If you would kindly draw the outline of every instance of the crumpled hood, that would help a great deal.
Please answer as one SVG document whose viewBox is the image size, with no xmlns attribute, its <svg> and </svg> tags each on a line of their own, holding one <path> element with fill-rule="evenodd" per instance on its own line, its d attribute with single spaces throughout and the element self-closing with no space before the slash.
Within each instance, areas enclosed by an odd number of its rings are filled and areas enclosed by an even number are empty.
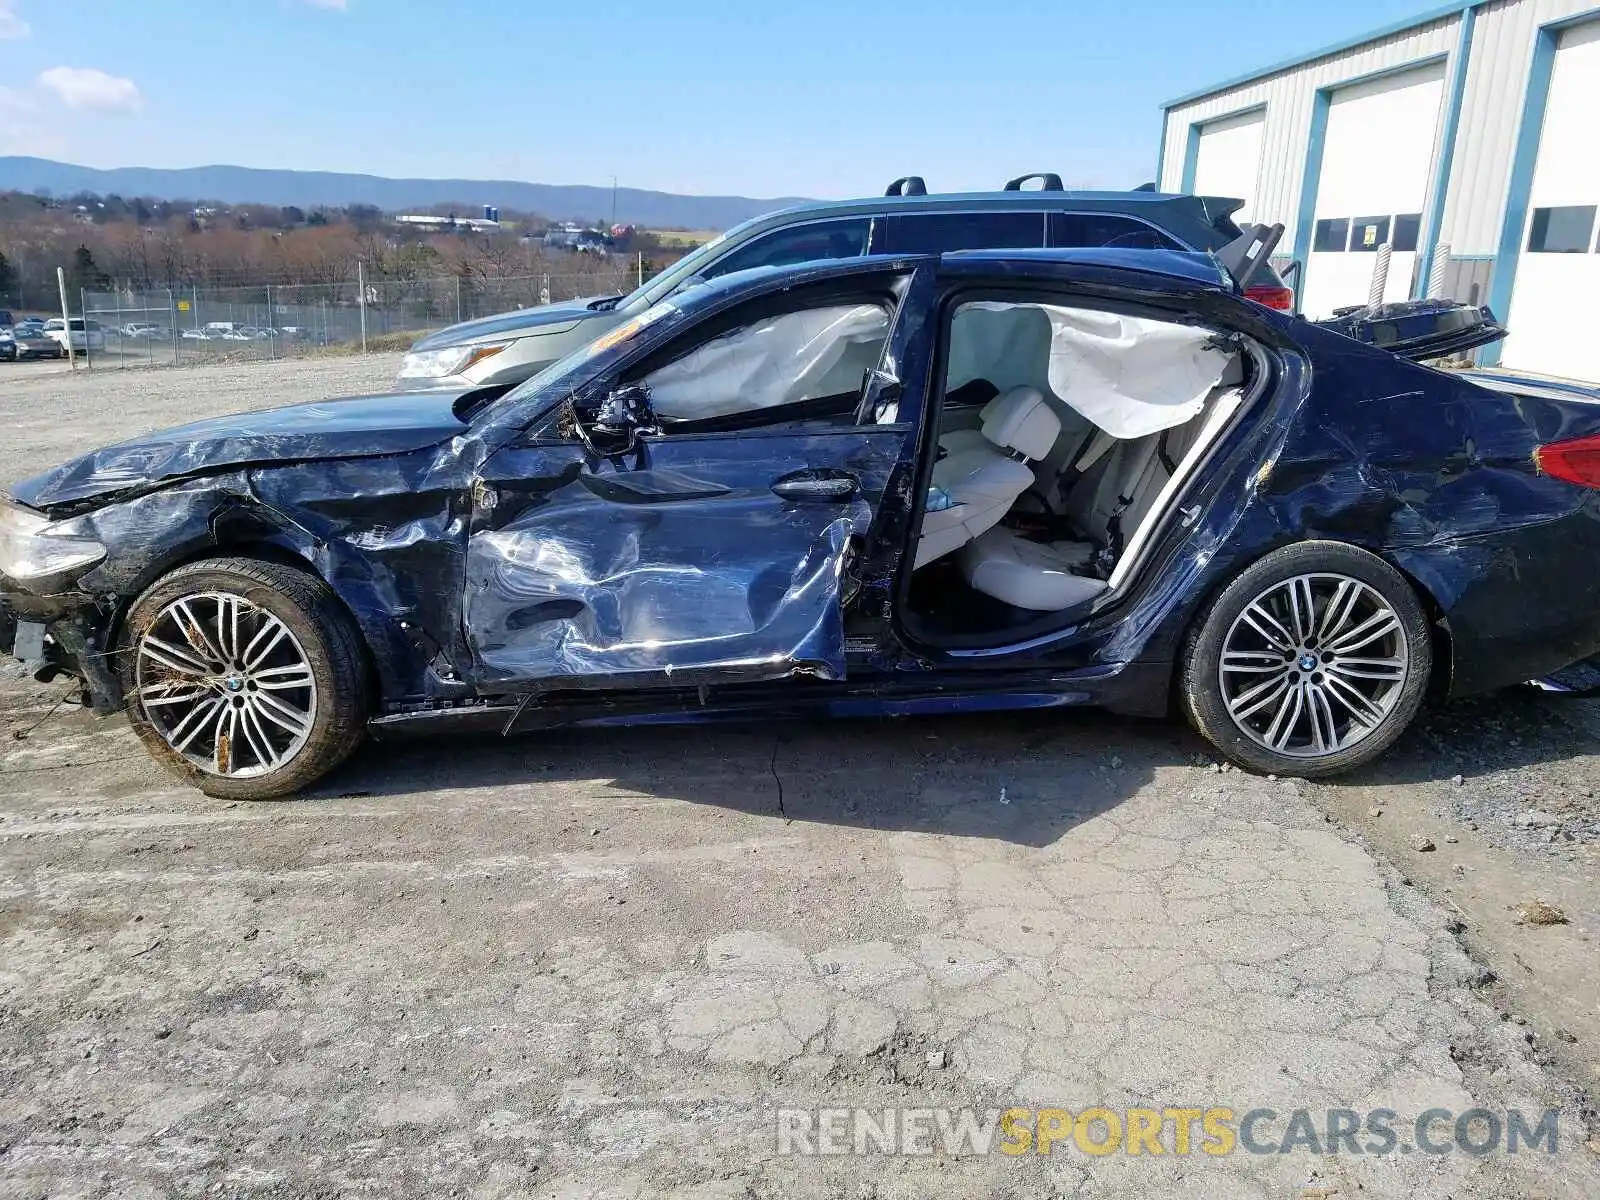
<svg viewBox="0 0 1600 1200">
<path fill-rule="evenodd" d="M 572 328 L 581 321 L 604 315 L 611 309 L 590 307 L 601 300 L 614 298 L 601 296 L 548 305 L 480 318 L 456 324 L 419 339 L 412 347 L 413 351 L 434 350 L 472 343 L 493 341 L 539 333 L 560 333 Z"/>
<path fill-rule="evenodd" d="M 452 409 L 462 390 L 336 399 L 217 418 L 163 430 L 93 452 L 10 488 L 10 495 L 27 506 L 44 509 L 228 467 L 373 456 L 409 452 L 440 443 L 465 431 L 468 425 L 456 418 Z"/>
</svg>

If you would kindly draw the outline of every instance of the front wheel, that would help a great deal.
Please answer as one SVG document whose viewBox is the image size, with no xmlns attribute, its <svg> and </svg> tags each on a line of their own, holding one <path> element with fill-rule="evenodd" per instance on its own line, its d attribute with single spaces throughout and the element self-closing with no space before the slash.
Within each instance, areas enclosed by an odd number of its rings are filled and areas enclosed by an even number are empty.
<svg viewBox="0 0 1600 1200">
<path fill-rule="evenodd" d="M 211 796 L 246 801 L 287 795 L 315 781 L 348 756 L 362 740 L 368 704 L 364 650 L 353 623 L 321 579 L 280 563 L 225 557 L 180 567 L 156 582 L 133 605 L 124 624 L 119 658 L 132 726 L 155 758 Z"/>
<path fill-rule="evenodd" d="M 1399 572 L 1371 553 L 1337 542 L 1304 542 L 1273 551 L 1254 564 L 1224 589 L 1189 636 L 1182 665 L 1182 698 L 1192 724 L 1227 757 L 1258 772 L 1301 777 L 1331 776 L 1375 759 L 1395 741 L 1415 717 L 1425 697 L 1432 667 L 1431 628 L 1413 587 Z"/>
</svg>

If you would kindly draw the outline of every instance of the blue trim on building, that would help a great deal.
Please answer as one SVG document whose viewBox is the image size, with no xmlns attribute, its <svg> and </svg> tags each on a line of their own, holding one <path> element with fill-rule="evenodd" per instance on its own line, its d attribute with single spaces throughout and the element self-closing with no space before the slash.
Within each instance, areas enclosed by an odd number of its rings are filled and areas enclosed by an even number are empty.
<svg viewBox="0 0 1600 1200">
<path fill-rule="evenodd" d="M 1163 113 L 1161 130 L 1159 138 L 1155 173 L 1152 178 L 1158 193 L 1164 191 L 1164 171 L 1165 151 L 1167 142 L 1169 118 L 1168 114 Z"/>
<path fill-rule="evenodd" d="M 1456 0 L 1444 7 L 1352 37 L 1303 55 L 1274 64 L 1165 102 L 1161 107 L 1166 111 L 1245 84 L 1312 62 L 1338 54 L 1363 44 L 1449 18 L 1475 7 L 1485 0 Z"/>
<path fill-rule="evenodd" d="M 1293 256 L 1301 265 L 1295 284 L 1297 299 L 1304 294 L 1309 255 L 1312 243 L 1315 212 L 1329 112 L 1333 88 L 1318 89 L 1314 96 L 1306 156 L 1300 192 L 1300 202 L 1296 217 Z"/>
<path fill-rule="evenodd" d="M 1452 73 L 1447 98 L 1443 132 L 1425 219 L 1425 235 L 1421 244 L 1414 296 L 1425 297 L 1433 259 L 1439 240 L 1450 181 L 1474 35 L 1478 2 L 1464 8 L 1459 24 L 1457 45 L 1452 58 Z"/>
<path fill-rule="evenodd" d="M 1203 125 L 1199 123 L 1191 123 L 1188 127 L 1186 137 L 1185 154 L 1180 181 L 1179 191 L 1185 194 L 1193 194 Z"/>
</svg>

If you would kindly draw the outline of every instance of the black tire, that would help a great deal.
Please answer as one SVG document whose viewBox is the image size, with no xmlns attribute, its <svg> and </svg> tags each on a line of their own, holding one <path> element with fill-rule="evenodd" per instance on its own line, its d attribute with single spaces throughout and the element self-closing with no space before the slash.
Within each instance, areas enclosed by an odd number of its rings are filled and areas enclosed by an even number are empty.
<svg viewBox="0 0 1600 1200">
<path fill-rule="evenodd" d="M 267 800 L 286 796 L 313 783 L 348 757 L 363 741 L 369 706 L 368 670 L 364 644 L 350 617 L 324 582 L 308 572 L 279 563 L 247 558 L 216 558 L 181 566 L 158 580 L 133 603 L 122 626 L 117 658 L 131 725 L 156 760 L 209 795 L 232 800 Z M 269 771 L 265 755 L 254 765 L 261 773 L 239 778 L 201 768 L 170 745 L 139 693 L 140 646 L 175 600 L 218 595 L 239 598 L 276 619 L 293 635 L 294 651 L 315 684 L 302 743 Z M 219 690 L 224 703 L 240 701 Z"/>
<path fill-rule="evenodd" d="M 1370 762 L 1388 749 L 1414 719 L 1426 696 L 1432 667 L 1432 628 L 1409 580 L 1374 554 L 1339 542 L 1308 541 L 1281 548 L 1261 558 L 1223 589 L 1189 633 L 1180 665 L 1179 692 L 1189 721 L 1227 758 L 1258 773 L 1307 778 L 1332 776 Z M 1348 640 L 1329 635 L 1319 646 L 1316 634 L 1331 624 L 1329 609 L 1337 606 L 1327 589 L 1371 607 L 1373 628 L 1389 627 L 1382 615 L 1385 604 L 1396 620 L 1378 644 L 1390 651 L 1382 666 L 1349 665 L 1335 680 L 1336 647 Z M 1312 630 L 1304 638 L 1290 632 L 1291 651 L 1280 651 L 1275 640 L 1258 635 L 1260 609 L 1251 605 L 1285 603 L 1296 586 L 1307 586 Z M 1231 652 L 1228 683 L 1238 720 L 1224 692 L 1223 650 Z M 1249 711 L 1259 703 L 1250 687 L 1274 693 L 1260 703 L 1270 709 L 1259 716 Z M 1277 749 L 1278 714 L 1288 718 L 1282 741 L 1289 754 Z M 1344 697 L 1352 689 L 1368 702 L 1364 710 Z M 1381 662 L 1342 651 L 1355 665 Z M 1343 705 L 1345 735 L 1340 733 L 1336 705 Z M 1359 637 L 1360 609 L 1350 619 L 1358 624 L 1346 638 Z M 1273 635 L 1286 633 L 1293 618 L 1285 618 Z M 1292 693 L 1300 688 L 1306 714 Z M 1341 592 L 1341 579 L 1359 583 Z M 1273 655 L 1284 654 L 1282 665 L 1274 665 Z M 1319 616 L 1318 593 L 1325 594 Z M 1248 608 L 1256 625 L 1244 619 Z"/>
</svg>

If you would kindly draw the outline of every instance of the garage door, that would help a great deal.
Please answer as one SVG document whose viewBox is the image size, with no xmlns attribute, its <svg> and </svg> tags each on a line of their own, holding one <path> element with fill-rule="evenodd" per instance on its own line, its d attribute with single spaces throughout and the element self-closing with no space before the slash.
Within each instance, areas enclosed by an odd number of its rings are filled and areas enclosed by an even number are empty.
<svg viewBox="0 0 1600 1200">
<path fill-rule="evenodd" d="M 1600 253 L 1596 253 L 1597 210 L 1600 206 L 1600 155 L 1596 151 L 1596 114 L 1600 112 L 1600 22 L 1569 30 L 1557 45 L 1522 246 L 1507 324 L 1512 333 L 1503 345 L 1502 362 L 1528 369 L 1600 382 L 1600 339 L 1595 338 L 1592 309 L 1600 284 Z"/>
<path fill-rule="evenodd" d="M 1258 111 L 1207 123 L 1200 128 L 1192 192 L 1201 195 L 1243 198 L 1246 206 L 1235 215 L 1235 220 L 1242 223 L 1253 214 L 1261 162 L 1265 110 Z"/>
<path fill-rule="evenodd" d="M 1401 300 L 1410 296 L 1422 217 L 1435 152 L 1443 91 L 1443 67 L 1437 66 L 1342 89 L 1333 95 L 1328 112 L 1312 242 L 1301 301 L 1303 311 L 1312 318 L 1329 316 L 1334 309 L 1367 302 L 1378 246 L 1389 243 L 1393 253 L 1384 300 Z"/>
</svg>

